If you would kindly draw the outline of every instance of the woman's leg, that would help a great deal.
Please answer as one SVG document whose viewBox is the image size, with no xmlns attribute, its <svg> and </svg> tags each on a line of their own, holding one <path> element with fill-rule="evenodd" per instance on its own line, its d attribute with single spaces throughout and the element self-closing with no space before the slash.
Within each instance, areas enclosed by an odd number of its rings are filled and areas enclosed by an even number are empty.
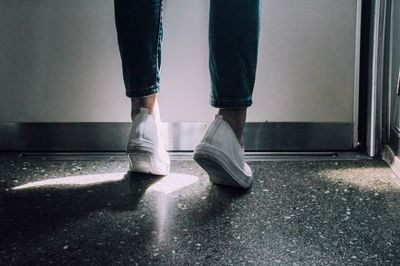
<svg viewBox="0 0 400 266">
<path fill-rule="evenodd" d="M 242 134 L 246 118 L 246 110 L 252 103 L 252 95 L 255 81 L 258 53 L 258 49 L 260 25 L 260 0 L 211 0 L 210 7 L 209 42 L 210 49 L 209 60 L 209 67 L 212 83 L 210 104 L 213 106 L 220 109 L 219 112 L 233 129 L 239 141 L 242 143 Z"/>
<path fill-rule="evenodd" d="M 163 0 L 114 0 L 116 26 L 123 71 L 123 75 L 126 91 L 126 95 L 131 98 L 132 106 L 132 119 L 138 113 L 141 107 L 147 108 L 151 114 L 157 105 L 156 94 L 160 89 L 159 83 L 160 79 L 159 75 L 161 63 L 161 46 L 163 30 L 162 27 L 162 16 Z"/>
<path fill-rule="evenodd" d="M 159 85 L 161 60 L 162 24 L 162 0 L 115 0 L 115 17 L 118 40 L 122 63 L 123 71 L 123 75 L 127 96 L 131 98 L 132 108 L 131 114 L 132 120 L 132 127 L 129 135 L 127 147 L 127 154 L 130 167 L 130 171 L 160 175 L 165 175 L 169 173 L 170 162 L 168 154 L 163 143 L 161 131 L 161 125 L 156 96 L 160 89 Z"/>
</svg>

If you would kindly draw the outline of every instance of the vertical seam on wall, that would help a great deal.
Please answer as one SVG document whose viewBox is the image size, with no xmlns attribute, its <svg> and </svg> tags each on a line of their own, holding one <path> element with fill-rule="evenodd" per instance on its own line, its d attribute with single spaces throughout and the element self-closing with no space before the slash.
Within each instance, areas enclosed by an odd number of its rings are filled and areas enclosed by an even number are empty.
<svg viewBox="0 0 400 266">
<path fill-rule="evenodd" d="M 394 119 L 392 123 L 392 112 L 391 108 L 392 104 L 392 99 L 393 79 L 393 60 L 392 56 L 393 50 L 393 36 L 394 32 L 393 28 L 394 22 L 394 1 L 391 1 L 390 24 L 390 28 L 389 39 L 390 37 L 389 44 L 389 69 L 388 78 L 389 76 L 388 85 L 389 89 L 388 98 L 388 106 L 389 104 L 388 113 L 388 120 L 389 124 L 388 127 L 388 131 L 391 132 L 392 125 L 394 125 Z M 396 110 L 393 111 L 396 112 Z"/>
<path fill-rule="evenodd" d="M 356 22 L 355 51 L 355 64 L 354 73 L 353 78 L 354 76 L 354 80 L 353 105 L 354 103 L 353 110 L 353 148 L 357 150 L 359 140 L 358 137 L 359 132 L 358 131 L 359 122 L 360 102 L 360 74 L 361 68 L 360 64 L 361 64 L 360 58 L 361 54 L 361 36 L 362 10 L 363 0 L 357 0 Z"/>
<path fill-rule="evenodd" d="M 161 67 L 159 60 L 159 55 L 161 48 L 161 26 L 163 7 L 163 0 L 160 0 L 159 10 L 158 29 L 157 43 L 156 54 L 155 53 L 156 59 L 156 64 L 155 75 L 156 85 L 159 81 L 157 78 L 157 77 L 159 70 Z"/>
</svg>

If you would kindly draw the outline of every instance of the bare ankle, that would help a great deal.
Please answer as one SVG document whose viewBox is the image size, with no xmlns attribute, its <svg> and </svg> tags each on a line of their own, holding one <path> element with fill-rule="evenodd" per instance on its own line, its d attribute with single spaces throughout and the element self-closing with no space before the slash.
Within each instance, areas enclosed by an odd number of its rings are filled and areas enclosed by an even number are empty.
<svg viewBox="0 0 400 266">
<path fill-rule="evenodd" d="M 245 125 L 246 120 L 247 108 L 242 108 L 238 109 L 220 109 L 218 113 L 218 114 L 222 115 L 224 120 L 228 123 L 234 132 L 240 144 L 243 146 L 243 133 Z"/>
<path fill-rule="evenodd" d="M 155 93 L 154 95 L 152 95 L 140 98 L 131 98 L 131 115 L 132 121 L 136 115 L 140 112 L 140 108 L 146 108 L 148 109 L 150 114 L 152 114 L 154 111 L 157 104 L 157 98 Z"/>
</svg>

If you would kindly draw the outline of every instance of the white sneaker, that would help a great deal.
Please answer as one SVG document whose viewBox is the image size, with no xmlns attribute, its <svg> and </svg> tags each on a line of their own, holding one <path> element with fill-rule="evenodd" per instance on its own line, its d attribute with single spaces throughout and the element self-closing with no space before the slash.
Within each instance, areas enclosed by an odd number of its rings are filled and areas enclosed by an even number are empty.
<svg viewBox="0 0 400 266">
<path fill-rule="evenodd" d="M 141 108 L 139 113 L 133 118 L 132 126 L 127 147 L 127 154 L 130 166 L 129 171 L 136 172 L 147 173 L 157 175 L 168 175 L 170 168 L 170 161 L 169 156 L 165 148 L 161 134 L 161 122 L 159 117 L 148 113 L 148 108 Z"/>
<path fill-rule="evenodd" d="M 249 188 L 252 183 L 252 172 L 248 164 L 245 162 L 244 151 L 230 125 L 225 121 L 224 121 L 222 116 L 217 114 L 214 120 L 208 129 L 200 144 L 195 148 L 194 155 L 194 160 L 209 174 L 211 182 L 218 184 L 245 188 Z"/>
</svg>

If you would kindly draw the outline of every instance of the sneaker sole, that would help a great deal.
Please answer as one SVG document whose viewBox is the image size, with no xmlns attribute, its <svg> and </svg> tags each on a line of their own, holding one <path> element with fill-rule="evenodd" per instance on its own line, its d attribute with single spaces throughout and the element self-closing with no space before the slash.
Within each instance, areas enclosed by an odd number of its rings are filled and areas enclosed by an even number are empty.
<svg viewBox="0 0 400 266">
<path fill-rule="evenodd" d="M 216 184 L 238 187 L 247 189 L 251 187 L 252 183 L 252 177 L 245 174 L 227 158 L 225 154 L 224 154 L 216 148 L 212 146 L 208 145 L 200 145 L 196 147 L 194 155 L 194 160 L 206 171 L 209 176 L 211 181 Z"/>
</svg>

